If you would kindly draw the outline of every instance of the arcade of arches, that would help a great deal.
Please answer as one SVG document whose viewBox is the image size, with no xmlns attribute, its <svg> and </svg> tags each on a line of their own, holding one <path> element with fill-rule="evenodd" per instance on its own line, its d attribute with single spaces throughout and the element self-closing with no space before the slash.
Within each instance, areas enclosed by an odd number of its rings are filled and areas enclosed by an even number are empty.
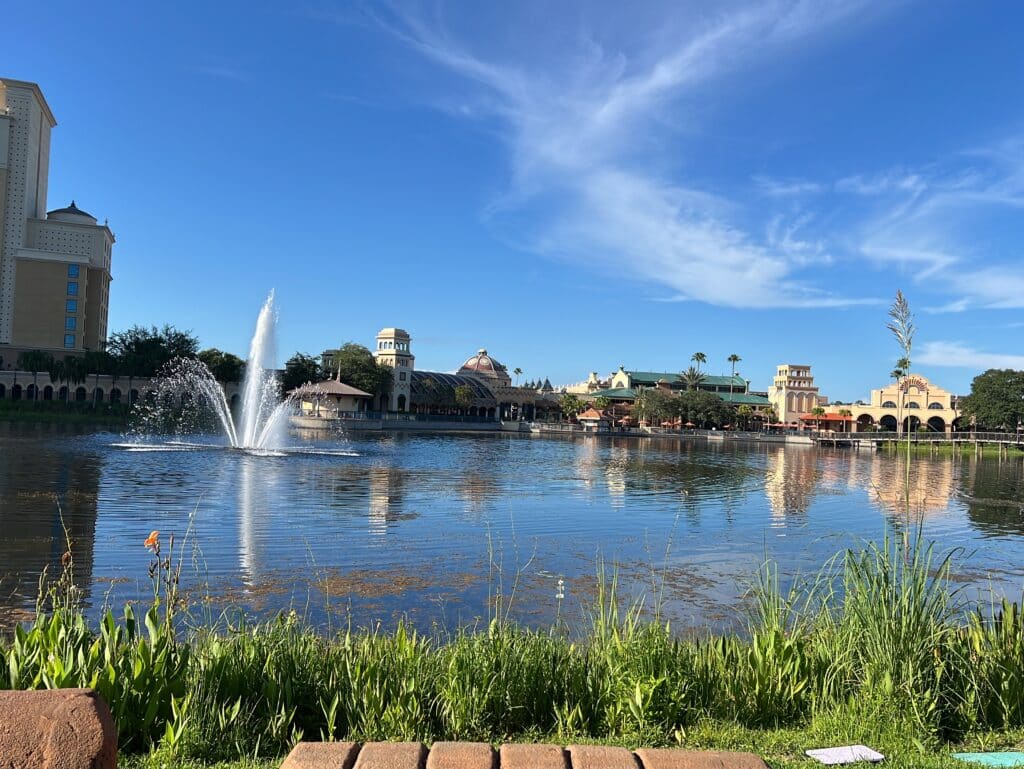
<svg viewBox="0 0 1024 769">
<path fill-rule="evenodd" d="M 852 415 L 852 430 L 859 432 L 882 430 L 895 432 L 916 431 L 950 433 L 959 426 L 959 416 L 956 396 L 920 375 L 912 374 L 903 378 L 899 384 L 895 382 L 879 389 L 873 390 L 868 404 L 831 404 L 826 408 L 830 412 L 836 412 L 840 407 L 849 410 Z"/>
</svg>

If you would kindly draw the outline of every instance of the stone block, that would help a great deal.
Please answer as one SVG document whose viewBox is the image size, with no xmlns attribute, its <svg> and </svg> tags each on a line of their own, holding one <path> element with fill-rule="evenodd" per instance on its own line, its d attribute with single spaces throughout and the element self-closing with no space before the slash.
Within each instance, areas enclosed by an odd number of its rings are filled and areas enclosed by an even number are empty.
<svg viewBox="0 0 1024 769">
<path fill-rule="evenodd" d="M 357 743 L 351 742 L 300 742 L 293 749 L 282 764 L 280 769 L 352 769 L 359 747 Z"/>
<path fill-rule="evenodd" d="M 371 742 L 364 745 L 357 756 L 354 769 L 423 769 L 426 750 L 420 742 Z"/>
<path fill-rule="evenodd" d="M 660 749 L 642 748 L 637 750 L 636 754 L 644 769 L 767 769 L 765 762 L 755 754 L 743 752 L 728 752 L 698 751 L 678 749 Z"/>
<path fill-rule="evenodd" d="M 638 764 L 633 754 L 625 748 L 594 745 L 571 745 L 567 748 L 570 758 L 572 769 L 638 769 Z"/>
<path fill-rule="evenodd" d="M 542 744 L 514 744 L 510 743 L 501 745 L 499 765 L 503 769 L 568 769 L 566 754 L 562 747 L 558 745 Z"/>
<path fill-rule="evenodd" d="M 97 692 L 88 688 L 34 691 L 0 691 L 0 769 L 117 769 L 117 731 L 107 704 Z"/>
<path fill-rule="evenodd" d="M 458 742 L 438 742 L 433 744 L 427 756 L 426 769 L 496 769 L 496 754 L 490 744 L 484 743 Z"/>
</svg>

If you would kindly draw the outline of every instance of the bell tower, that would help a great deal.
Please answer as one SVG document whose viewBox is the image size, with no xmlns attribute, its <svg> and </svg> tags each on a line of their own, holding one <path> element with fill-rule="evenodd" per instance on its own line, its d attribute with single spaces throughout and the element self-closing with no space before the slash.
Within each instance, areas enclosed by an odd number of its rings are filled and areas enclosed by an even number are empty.
<svg viewBox="0 0 1024 769">
<path fill-rule="evenodd" d="M 384 328 L 376 336 L 377 345 L 373 355 L 380 364 L 392 367 L 392 385 L 390 395 L 382 397 L 381 410 L 401 412 L 409 411 L 411 403 L 411 382 L 415 358 L 410 349 L 411 336 L 404 330 L 397 328 Z"/>
</svg>

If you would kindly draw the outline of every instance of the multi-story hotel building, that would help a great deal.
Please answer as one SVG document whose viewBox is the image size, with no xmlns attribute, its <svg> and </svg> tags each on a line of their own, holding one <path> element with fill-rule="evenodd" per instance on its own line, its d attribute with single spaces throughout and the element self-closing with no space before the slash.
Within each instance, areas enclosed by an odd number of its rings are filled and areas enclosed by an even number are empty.
<svg viewBox="0 0 1024 769">
<path fill-rule="evenodd" d="M 46 212 L 51 128 L 57 123 L 38 85 L 0 77 L 0 355 L 5 369 L 14 364 L 20 352 L 39 349 L 57 353 L 75 353 L 101 349 L 106 343 L 111 257 L 114 235 L 108 226 L 74 205 Z"/>
<path fill-rule="evenodd" d="M 795 364 L 780 364 L 777 369 L 772 385 L 768 390 L 768 398 L 774 408 L 778 422 L 787 425 L 799 425 L 801 416 L 811 413 L 817 406 L 825 406 L 828 402 L 827 397 L 820 395 L 809 365 Z"/>
</svg>

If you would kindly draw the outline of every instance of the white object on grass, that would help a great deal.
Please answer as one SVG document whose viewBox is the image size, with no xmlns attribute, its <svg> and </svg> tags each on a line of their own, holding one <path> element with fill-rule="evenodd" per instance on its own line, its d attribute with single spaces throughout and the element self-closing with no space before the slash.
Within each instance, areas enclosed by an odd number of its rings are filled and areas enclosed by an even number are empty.
<svg viewBox="0 0 1024 769">
<path fill-rule="evenodd" d="M 878 762 L 884 760 L 884 755 L 863 745 L 851 745 L 838 747 L 809 750 L 805 751 L 806 755 L 826 765 L 842 765 L 865 761 L 870 762 Z"/>
</svg>

